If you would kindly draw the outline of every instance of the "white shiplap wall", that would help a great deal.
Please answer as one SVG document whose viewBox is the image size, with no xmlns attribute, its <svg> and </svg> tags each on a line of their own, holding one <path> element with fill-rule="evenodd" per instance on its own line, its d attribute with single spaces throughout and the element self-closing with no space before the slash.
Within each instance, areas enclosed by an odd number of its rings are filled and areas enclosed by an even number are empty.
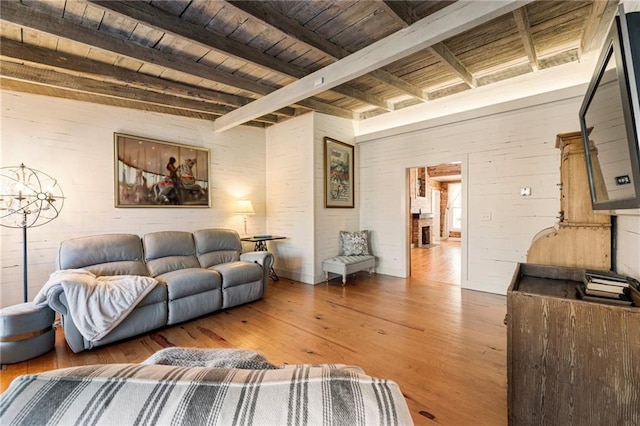
<svg viewBox="0 0 640 426">
<path fill-rule="evenodd" d="M 312 283 L 314 279 L 314 178 L 313 113 L 309 113 L 277 125 L 270 126 L 266 131 L 267 154 L 266 159 L 267 225 L 266 230 L 268 234 L 286 236 L 287 240 L 268 242 L 270 251 L 274 253 L 276 259 L 274 268 L 278 274 L 288 278 L 307 283 Z"/>
<path fill-rule="evenodd" d="M 617 232 L 616 271 L 621 274 L 634 277 L 640 281 L 640 209 L 634 209 L 636 210 L 623 212 L 619 211 L 617 218 Z"/>
<path fill-rule="evenodd" d="M 406 276 L 408 247 L 406 227 L 407 211 L 406 169 L 413 166 L 436 164 L 456 160 L 463 161 L 464 182 L 463 195 L 465 228 L 463 232 L 463 259 L 463 287 L 497 293 L 505 293 L 517 262 L 526 262 L 526 253 L 533 237 L 538 231 L 554 225 L 559 207 L 559 150 L 555 148 L 556 134 L 579 130 L 577 113 L 581 100 L 578 96 L 567 99 L 504 111 L 493 109 L 484 116 L 481 111 L 460 121 L 452 117 L 450 123 L 440 119 L 437 123 L 424 122 L 422 128 L 414 125 L 411 132 L 388 136 L 389 131 L 381 138 L 358 136 L 360 160 L 361 227 L 375 230 L 374 241 L 379 256 L 378 271 L 387 275 Z M 520 187 L 531 187 L 531 197 L 520 197 Z"/>
<path fill-rule="evenodd" d="M 253 203 L 257 215 L 249 217 L 249 233 L 263 232 L 265 225 L 265 132 L 261 128 L 239 127 L 219 135 L 213 135 L 212 123 L 207 121 L 12 92 L 1 91 L 2 116 L 0 166 L 18 165 L 23 162 L 30 167 L 41 170 L 58 179 L 67 199 L 60 217 L 45 226 L 28 229 L 29 294 L 32 299 L 54 269 L 56 248 L 61 240 L 93 234 L 122 232 L 141 235 L 148 232 L 164 230 L 180 230 L 189 231 L 211 227 L 228 227 L 243 233 L 242 218 L 232 214 L 236 198 L 248 197 Z M 211 208 L 192 208 L 114 209 L 114 165 L 113 132 L 120 132 L 203 147 L 211 150 Z M 22 301 L 22 230 L 0 227 L 1 246 L 0 259 L 1 266 L 0 305 L 5 306 Z"/>
<path fill-rule="evenodd" d="M 354 121 L 316 113 L 314 113 L 314 151 L 315 159 L 314 166 L 315 216 L 314 239 L 315 243 L 314 262 L 315 270 L 313 283 L 323 282 L 325 278 L 322 269 L 322 261 L 337 255 L 339 244 L 338 238 L 340 230 L 355 231 L 359 230 L 359 206 L 358 157 L 357 148 L 353 150 L 355 159 L 354 166 L 355 181 L 354 186 L 355 191 L 354 208 L 325 208 L 324 193 L 324 136 L 352 145 L 354 144 Z"/>
<path fill-rule="evenodd" d="M 337 255 L 339 230 L 357 230 L 359 221 L 356 181 L 356 207 L 352 209 L 328 209 L 324 207 L 324 136 L 350 144 L 354 143 L 353 121 L 315 113 L 309 113 L 297 118 L 269 127 L 266 132 L 267 146 L 267 210 L 269 234 L 287 236 L 288 240 L 269 243 L 276 257 L 276 271 L 280 275 L 312 285 L 325 280 L 321 265 L 322 260 Z"/>
</svg>

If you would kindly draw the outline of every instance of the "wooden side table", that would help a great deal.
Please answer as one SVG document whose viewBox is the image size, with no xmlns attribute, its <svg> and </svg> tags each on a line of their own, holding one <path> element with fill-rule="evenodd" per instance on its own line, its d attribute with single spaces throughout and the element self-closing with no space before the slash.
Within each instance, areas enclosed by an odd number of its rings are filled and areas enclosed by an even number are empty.
<svg viewBox="0 0 640 426">
<path fill-rule="evenodd" d="M 507 293 L 507 313 L 508 409 L 509 425 L 640 425 L 640 369 L 637 364 L 640 357 L 640 307 L 611 305 L 578 299 L 575 286 L 582 282 L 584 269 L 542 265 L 519 264 Z"/>
<path fill-rule="evenodd" d="M 282 236 L 268 235 L 260 235 L 262 236 L 244 237 L 240 240 L 246 242 L 251 242 L 255 243 L 254 248 L 255 251 L 268 251 L 267 241 L 270 241 L 286 239 L 287 237 Z M 269 275 L 274 282 L 279 280 L 279 278 L 272 266 L 269 271 Z"/>
</svg>

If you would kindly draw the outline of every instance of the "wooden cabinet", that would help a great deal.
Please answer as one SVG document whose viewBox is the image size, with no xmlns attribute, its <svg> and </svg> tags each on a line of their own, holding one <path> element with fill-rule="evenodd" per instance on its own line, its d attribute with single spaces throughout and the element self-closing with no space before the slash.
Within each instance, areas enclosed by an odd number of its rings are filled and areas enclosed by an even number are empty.
<svg viewBox="0 0 640 426">
<path fill-rule="evenodd" d="M 608 214 L 595 213 L 592 208 L 582 136 L 581 132 L 558 134 L 555 146 L 561 150 L 561 160 L 560 169 L 561 181 L 560 218 L 557 227 L 543 230 L 534 238 L 527 255 L 527 263 L 588 268 L 603 270 L 609 270 L 611 266 L 611 239 L 610 218 Z"/>
<path fill-rule="evenodd" d="M 508 410 L 509 424 L 514 426 L 535 425 L 640 425 L 640 308 L 610 305 L 576 299 L 575 285 L 581 280 L 583 269 L 526 264 L 519 264 L 507 293 L 508 357 Z"/>
</svg>

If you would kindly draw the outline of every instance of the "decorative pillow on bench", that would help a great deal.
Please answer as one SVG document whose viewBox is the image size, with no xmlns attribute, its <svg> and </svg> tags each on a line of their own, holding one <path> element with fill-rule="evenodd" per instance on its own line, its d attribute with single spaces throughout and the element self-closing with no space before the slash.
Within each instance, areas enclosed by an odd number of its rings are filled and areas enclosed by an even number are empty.
<svg viewBox="0 0 640 426">
<path fill-rule="evenodd" d="M 345 256 L 362 255 L 369 255 L 368 231 L 364 230 L 364 231 L 351 232 L 347 231 L 340 231 L 340 254 Z"/>
</svg>

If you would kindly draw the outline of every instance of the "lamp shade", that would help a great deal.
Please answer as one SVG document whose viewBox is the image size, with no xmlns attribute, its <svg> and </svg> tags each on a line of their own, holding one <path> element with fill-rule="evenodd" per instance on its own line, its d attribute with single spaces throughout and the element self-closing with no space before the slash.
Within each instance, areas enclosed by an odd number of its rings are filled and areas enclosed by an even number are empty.
<svg viewBox="0 0 640 426">
<path fill-rule="evenodd" d="M 255 213 L 254 209 L 250 200 L 243 199 L 237 201 L 234 213 L 238 215 L 243 215 L 247 216 L 250 215 L 254 215 Z"/>
</svg>

